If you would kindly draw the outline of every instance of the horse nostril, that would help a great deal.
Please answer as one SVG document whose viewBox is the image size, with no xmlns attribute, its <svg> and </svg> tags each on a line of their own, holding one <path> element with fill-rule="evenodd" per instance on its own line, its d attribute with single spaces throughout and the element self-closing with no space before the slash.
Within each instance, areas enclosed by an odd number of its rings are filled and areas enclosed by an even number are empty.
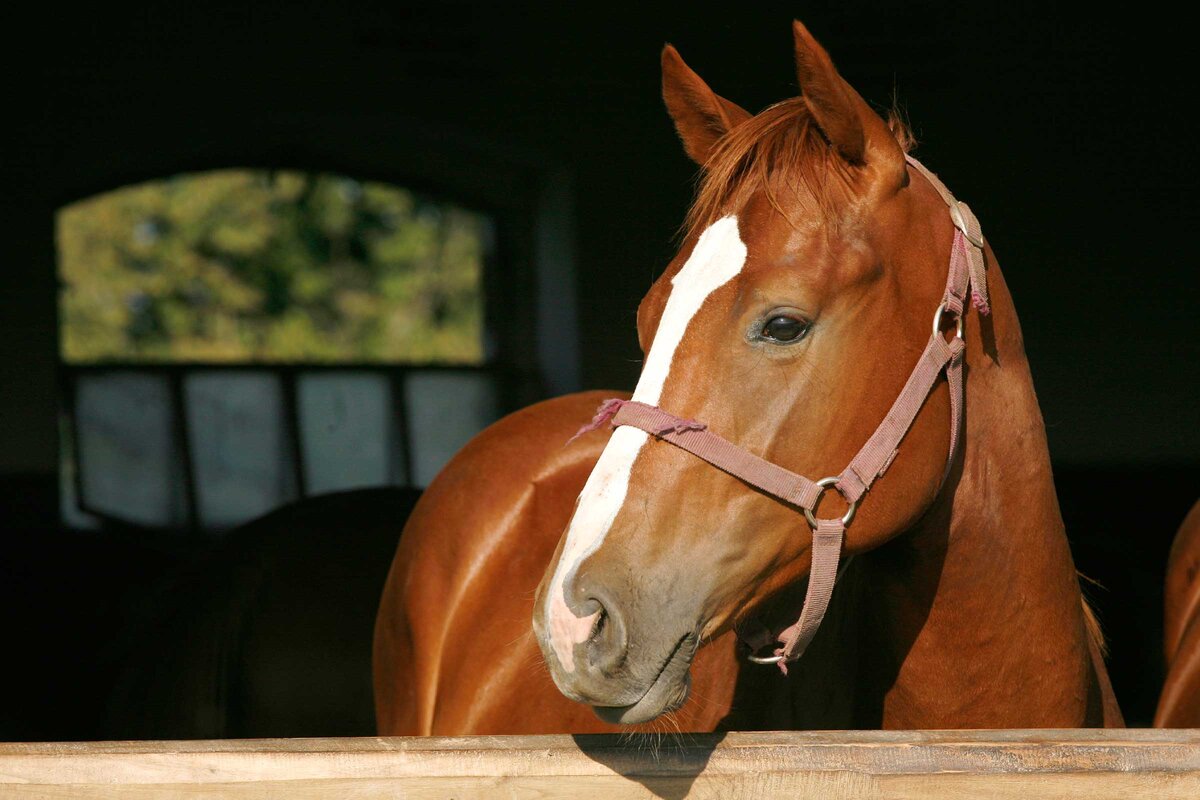
<svg viewBox="0 0 1200 800">
<path fill-rule="evenodd" d="M 608 619 L 607 609 L 601 605 L 591 629 L 587 640 L 591 642 L 596 640 L 602 636 Z"/>
<path fill-rule="evenodd" d="M 625 659 L 627 647 L 624 625 L 618 612 L 612 605 L 592 598 L 596 605 L 596 618 L 593 623 L 587 639 L 587 656 L 589 664 L 596 670 L 607 673 L 619 668 Z"/>
</svg>

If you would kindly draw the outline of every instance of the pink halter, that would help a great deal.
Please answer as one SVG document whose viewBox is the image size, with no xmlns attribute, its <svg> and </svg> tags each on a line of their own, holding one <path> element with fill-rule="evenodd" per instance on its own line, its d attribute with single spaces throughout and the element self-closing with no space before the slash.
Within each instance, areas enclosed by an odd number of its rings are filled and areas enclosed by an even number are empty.
<svg viewBox="0 0 1200 800">
<path fill-rule="evenodd" d="M 814 481 L 760 458 L 708 430 L 704 423 L 682 419 L 655 406 L 612 398 L 603 402 L 593 420 L 575 435 L 580 435 L 605 425 L 634 427 L 672 444 L 788 504 L 800 508 L 813 531 L 812 562 L 804 604 L 798 620 L 778 635 L 779 646 L 770 657 L 749 657 L 757 663 L 776 663 L 786 675 L 786 664 L 799 658 L 812 640 L 826 612 L 839 573 L 838 568 L 845 529 L 850 524 L 864 495 L 889 466 L 922 404 L 944 370 L 950 388 L 951 410 L 951 436 L 946 475 L 957 453 L 964 397 L 963 372 L 963 319 L 968 291 L 978 312 L 989 315 L 984 258 L 984 242 L 978 221 L 965 203 L 958 202 L 939 179 L 909 155 L 906 161 L 928 179 L 948 206 L 955 228 L 945 292 L 934 314 L 932 334 L 911 375 L 880 425 L 840 475 Z M 825 491 L 834 487 L 850 506 L 842 518 L 818 519 L 814 513 Z M 948 341 L 940 330 L 945 315 L 955 319 L 956 335 Z"/>
</svg>

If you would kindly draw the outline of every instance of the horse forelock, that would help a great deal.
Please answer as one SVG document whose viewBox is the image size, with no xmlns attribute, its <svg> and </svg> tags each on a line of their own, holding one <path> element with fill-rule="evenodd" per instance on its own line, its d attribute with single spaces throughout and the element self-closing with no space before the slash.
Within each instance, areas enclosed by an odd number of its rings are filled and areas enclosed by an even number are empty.
<svg viewBox="0 0 1200 800">
<path fill-rule="evenodd" d="M 854 167 L 845 161 L 830 144 L 801 97 L 778 102 L 732 128 L 714 145 L 701 173 L 695 199 L 685 219 L 683 229 L 685 234 L 707 228 L 719 218 L 740 207 L 756 192 L 763 192 L 773 208 L 786 218 L 790 218 L 782 197 L 785 192 L 791 201 L 831 219 L 838 202 L 853 192 Z M 914 147 L 915 139 L 898 111 L 893 110 L 888 116 L 888 126 L 906 154 Z"/>
</svg>

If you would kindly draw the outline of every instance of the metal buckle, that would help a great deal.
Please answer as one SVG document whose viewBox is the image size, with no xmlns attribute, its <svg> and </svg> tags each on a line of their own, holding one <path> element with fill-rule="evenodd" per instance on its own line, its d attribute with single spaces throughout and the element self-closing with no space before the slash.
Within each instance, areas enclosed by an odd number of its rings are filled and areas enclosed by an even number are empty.
<svg viewBox="0 0 1200 800">
<path fill-rule="evenodd" d="M 963 214 L 959 201 L 955 201 L 949 205 L 950 213 L 954 226 L 961 232 L 970 244 L 979 249 L 984 248 L 984 242 L 981 236 L 977 237 L 970 232 L 969 227 Z"/>
<path fill-rule="evenodd" d="M 942 316 L 948 309 L 944 300 L 938 307 L 933 318 L 933 323 L 932 330 L 934 336 L 941 336 L 941 328 Z M 961 340 L 963 337 L 964 330 L 963 313 L 958 313 L 955 318 L 956 337 Z"/>
<path fill-rule="evenodd" d="M 816 481 L 816 485 L 822 488 L 813 504 L 812 510 L 804 507 L 803 511 L 807 521 L 814 530 L 817 528 L 818 522 L 815 512 L 825 492 L 831 487 L 835 488 L 839 481 L 839 477 L 827 477 Z M 861 497 L 849 504 L 849 508 L 841 520 L 842 527 L 848 527 L 854 517 L 862 498 Z M 842 493 L 840 489 L 837 490 Z"/>
</svg>

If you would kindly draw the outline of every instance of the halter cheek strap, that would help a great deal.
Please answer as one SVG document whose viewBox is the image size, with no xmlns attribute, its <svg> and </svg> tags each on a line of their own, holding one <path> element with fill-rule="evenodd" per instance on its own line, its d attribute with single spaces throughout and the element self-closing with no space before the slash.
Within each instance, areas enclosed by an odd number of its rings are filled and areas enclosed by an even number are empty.
<svg viewBox="0 0 1200 800">
<path fill-rule="evenodd" d="M 928 394 L 945 371 L 951 398 L 950 445 L 943 481 L 958 451 L 964 395 L 963 372 L 964 351 L 963 324 L 968 292 L 979 313 L 989 314 L 982 235 L 978 221 L 966 204 L 956 201 L 939 179 L 910 156 L 907 162 L 927 178 L 948 205 L 955 228 L 945 292 L 934 316 L 931 336 L 906 383 L 878 428 L 839 476 L 813 481 L 753 454 L 710 431 L 704 423 L 677 417 L 657 407 L 632 400 L 606 399 L 591 422 L 578 431 L 576 437 L 606 424 L 631 426 L 678 447 L 803 512 L 812 530 L 812 562 L 804 604 L 798 620 L 779 634 L 772 656 L 750 658 L 759 663 L 776 663 L 786 675 L 788 663 L 801 657 L 821 624 L 839 574 L 838 566 L 845 532 L 865 494 L 889 466 Z M 843 518 L 817 519 L 815 511 L 827 489 L 835 488 L 850 506 Z M 955 333 L 948 341 L 940 328 L 945 317 L 955 321 Z M 753 650 L 769 642 L 750 643 Z"/>
</svg>

